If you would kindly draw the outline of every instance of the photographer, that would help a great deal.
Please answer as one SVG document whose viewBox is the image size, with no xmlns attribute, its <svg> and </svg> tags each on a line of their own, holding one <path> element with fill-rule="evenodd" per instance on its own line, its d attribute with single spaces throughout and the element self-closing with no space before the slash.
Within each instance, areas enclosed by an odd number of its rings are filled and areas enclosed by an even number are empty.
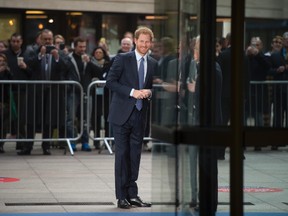
<svg viewBox="0 0 288 216">
<path fill-rule="evenodd" d="M 69 51 L 65 44 L 65 40 L 63 36 L 59 34 L 58 34 L 54 36 L 54 42 L 55 46 L 58 50 L 60 56 L 65 62 L 69 59 L 68 57 Z"/>
<path fill-rule="evenodd" d="M 64 90 L 65 87 L 61 85 L 57 86 L 44 84 L 37 84 L 34 86 L 29 85 L 28 94 L 28 106 L 29 114 L 28 112 L 27 134 L 28 138 L 34 138 L 36 132 L 42 132 L 43 139 L 47 139 L 52 138 L 53 131 L 54 129 L 63 130 L 65 123 L 65 115 Z M 53 45 L 53 32 L 45 28 L 41 33 L 41 44 L 38 50 L 28 62 L 29 65 L 32 70 L 31 80 L 38 80 L 57 81 L 64 80 L 65 76 L 65 64 L 59 53 L 58 49 Z M 33 147 L 33 142 L 28 142 L 22 150 L 17 155 L 30 155 Z M 44 141 L 42 143 L 43 155 L 50 155 L 50 142 Z"/>
</svg>

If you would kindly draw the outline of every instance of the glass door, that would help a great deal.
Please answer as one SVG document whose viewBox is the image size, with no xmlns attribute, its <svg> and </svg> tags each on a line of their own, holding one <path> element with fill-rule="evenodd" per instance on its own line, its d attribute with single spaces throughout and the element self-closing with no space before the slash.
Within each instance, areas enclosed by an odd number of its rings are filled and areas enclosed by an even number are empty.
<svg viewBox="0 0 288 216">
<path fill-rule="evenodd" d="M 153 145 L 153 164 L 152 197 L 155 209 L 162 212 L 186 213 L 192 215 L 254 215 L 258 213 L 268 215 L 285 215 L 287 211 L 287 168 L 286 164 L 287 146 L 287 74 L 286 45 L 287 17 L 285 11 L 288 5 L 283 1 L 276 5 L 269 1 L 231 1 L 162 1 L 158 0 L 155 8 L 164 18 L 158 30 L 153 52 L 158 53 L 159 73 L 155 75 L 154 100 L 152 110 L 152 137 L 156 139 Z M 216 52 L 221 44 L 223 50 Z M 165 54 L 168 49 L 171 55 Z M 221 104 L 221 112 L 218 111 Z"/>
</svg>

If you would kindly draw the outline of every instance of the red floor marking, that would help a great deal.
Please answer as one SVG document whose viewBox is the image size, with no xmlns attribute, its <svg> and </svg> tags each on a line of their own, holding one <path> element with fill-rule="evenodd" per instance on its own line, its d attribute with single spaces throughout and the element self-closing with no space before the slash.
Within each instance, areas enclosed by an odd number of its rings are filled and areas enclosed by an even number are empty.
<svg viewBox="0 0 288 216">
<path fill-rule="evenodd" d="M 275 192 L 282 192 L 283 190 L 284 189 L 276 188 L 260 187 L 244 187 L 243 190 L 244 192 L 249 193 L 258 193 Z M 218 192 L 230 192 L 230 188 L 228 186 L 218 187 Z"/>
<path fill-rule="evenodd" d="M 0 177 L 0 183 L 14 182 L 19 181 L 21 180 L 17 178 L 2 177 Z"/>
</svg>

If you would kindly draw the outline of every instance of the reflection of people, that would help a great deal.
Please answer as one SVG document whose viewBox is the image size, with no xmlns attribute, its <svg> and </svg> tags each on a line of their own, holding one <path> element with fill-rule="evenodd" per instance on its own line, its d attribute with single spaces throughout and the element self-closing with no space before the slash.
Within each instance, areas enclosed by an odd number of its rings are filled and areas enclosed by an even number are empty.
<svg viewBox="0 0 288 216">
<path fill-rule="evenodd" d="M 223 76 L 223 84 L 222 99 L 221 97 L 222 103 L 222 107 L 223 121 L 224 125 L 228 125 L 230 123 L 230 119 L 231 113 L 230 114 L 231 98 L 231 94 L 230 96 L 231 88 L 231 38 L 231 33 L 227 33 L 226 38 L 227 48 L 221 52 L 217 58 L 217 62 L 218 62 L 221 68 Z M 218 159 L 223 160 L 225 160 L 225 147 L 221 147 L 223 148 L 218 150 Z"/>
<path fill-rule="evenodd" d="M 158 70 L 153 81 L 156 84 L 162 84 L 163 88 L 157 88 L 157 97 L 162 98 L 159 100 L 157 100 L 157 103 L 153 103 L 154 109 L 158 109 L 157 110 L 158 115 L 153 117 L 159 124 L 163 125 L 167 125 L 171 124 L 176 121 L 176 115 L 174 103 L 176 95 L 175 91 L 176 81 L 178 78 L 177 72 L 177 68 L 173 70 L 171 66 L 170 61 L 175 60 L 173 64 L 177 67 L 177 62 L 176 57 L 177 57 L 173 39 L 170 37 L 162 37 L 160 41 L 160 52 L 161 56 L 158 62 Z M 169 88 L 172 87 L 172 89 Z"/>
<path fill-rule="evenodd" d="M 288 120 L 288 116 L 286 114 L 288 110 L 287 101 L 287 95 L 288 97 L 286 84 L 278 84 L 274 86 L 273 93 L 273 127 L 280 128 L 287 127 Z M 285 47 L 285 43 L 287 43 L 288 45 L 288 35 L 286 40 L 282 37 L 281 43 L 282 41 L 282 47 L 280 51 L 276 50 L 272 52 L 270 58 L 269 56 L 269 61 L 271 65 L 270 69 L 269 74 L 273 75 L 273 80 L 280 81 L 286 81 L 288 76 L 287 77 L 288 69 L 288 61 L 286 60 Z M 277 150 L 279 146 L 272 146 L 271 150 Z"/>
<path fill-rule="evenodd" d="M 117 55 L 112 65 L 108 74 L 106 85 L 112 92 L 112 97 L 110 105 L 110 110 L 108 120 L 112 125 L 115 143 L 115 181 L 117 204 L 119 208 L 128 208 L 132 205 L 140 207 L 150 207 L 151 203 L 143 202 L 138 195 L 138 187 L 136 182 L 138 178 L 141 154 L 145 125 L 147 118 L 147 111 L 149 104 L 149 99 L 151 96 L 152 78 L 157 69 L 157 61 L 148 55 L 154 34 L 148 27 L 140 27 L 135 32 L 135 41 L 136 47 L 135 51 Z"/>
<path fill-rule="evenodd" d="M 218 176 L 217 153 L 217 148 L 208 146 L 200 146 L 198 151 L 199 157 L 199 172 L 202 173 L 201 184 L 206 186 L 200 186 L 200 190 L 204 190 L 200 193 L 205 194 L 205 200 L 200 197 L 201 207 L 200 211 L 205 209 L 204 216 L 206 212 L 210 212 L 214 215 L 217 210 L 218 200 Z M 221 105 L 222 83 L 222 72 L 220 67 L 218 63 L 216 63 L 215 72 L 214 88 L 214 92 L 215 104 L 211 108 L 215 114 L 215 119 L 210 119 L 217 125 L 222 125 L 222 110 Z M 196 121 L 199 122 L 200 111 L 199 107 L 200 95 L 200 84 L 201 75 L 199 74 L 196 79 L 195 94 L 196 99 L 195 102 L 196 117 Z M 195 51 L 199 51 L 200 45 L 200 37 L 197 37 L 195 47 Z M 192 162 L 196 160 L 192 158 Z M 194 204 L 192 200 L 191 206 Z M 200 62 L 200 57 L 197 61 Z M 193 179 L 193 172 L 191 176 Z M 192 193 L 192 199 L 194 198 Z M 192 186 L 193 188 L 193 181 Z"/>
<path fill-rule="evenodd" d="M 250 44 L 246 49 L 246 53 L 248 60 L 248 75 L 252 81 L 265 81 L 269 70 L 270 66 L 268 58 L 264 55 L 263 51 L 263 45 L 262 40 L 258 37 L 252 37 Z M 249 89 L 251 93 L 250 94 L 251 99 L 247 105 L 247 117 L 252 117 L 255 121 L 255 126 L 264 126 L 264 117 L 269 111 L 269 104 L 268 99 L 269 97 L 267 85 L 251 85 Z M 256 147 L 253 149 L 257 151 L 261 150 L 261 147 Z"/>
<path fill-rule="evenodd" d="M 183 81 L 186 82 L 187 86 L 186 88 L 188 91 L 187 105 L 188 109 L 187 122 L 188 124 L 195 125 L 199 124 L 198 117 L 195 113 L 200 111 L 194 109 L 198 108 L 197 107 L 197 99 L 195 95 L 195 90 L 197 77 L 199 72 L 198 70 L 198 66 L 200 58 L 199 50 L 200 48 L 200 37 L 196 37 L 198 38 L 195 38 L 195 42 L 193 50 L 193 59 L 191 60 L 188 74 L 187 78 Z M 197 202 L 198 186 L 197 176 L 198 154 L 198 146 L 194 145 L 189 145 L 190 168 L 191 188 L 191 198 L 190 207 L 195 209 L 193 210 L 198 210 Z"/>
</svg>

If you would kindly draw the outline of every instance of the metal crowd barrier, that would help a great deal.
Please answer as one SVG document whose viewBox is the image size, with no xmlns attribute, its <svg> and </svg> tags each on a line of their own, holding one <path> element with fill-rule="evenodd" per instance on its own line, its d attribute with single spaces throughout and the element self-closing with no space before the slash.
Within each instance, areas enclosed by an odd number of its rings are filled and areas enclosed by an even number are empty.
<svg viewBox="0 0 288 216">
<path fill-rule="evenodd" d="M 90 133 L 90 137 L 95 143 L 95 141 L 100 143 L 99 154 L 105 146 L 111 154 L 113 154 L 112 147 L 112 143 L 114 140 L 113 133 L 111 127 L 107 122 L 108 115 L 109 111 L 109 107 L 111 96 L 111 92 L 105 87 L 106 81 L 104 80 L 96 80 L 91 82 L 87 90 L 87 111 L 86 109 L 87 117 L 87 128 L 91 128 L 91 124 L 94 132 L 94 137 Z M 144 138 L 145 141 L 153 140 L 148 134 Z M 90 110 L 92 106 L 92 117 Z M 148 119 L 149 123 L 151 122 L 151 119 Z M 95 133 L 99 133 L 96 136 Z M 150 124 L 147 125 L 150 127 Z M 93 114 L 94 111 L 94 116 Z"/>
<path fill-rule="evenodd" d="M 250 81 L 249 91 L 247 95 L 247 100 L 245 108 L 245 122 L 247 126 L 267 127 L 288 128 L 288 117 L 287 113 L 288 101 L 288 81 L 281 81 L 269 80 L 267 81 Z"/>
<path fill-rule="evenodd" d="M 71 146 L 71 142 L 77 142 L 81 137 L 86 127 L 89 134 L 89 138 L 95 142 L 99 142 L 100 146 L 99 154 L 105 146 L 111 155 L 113 154 L 112 147 L 113 137 L 113 133 L 107 121 L 110 99 L 110 92 L 105 87 L 105 81 L 95 80 L 88 86 L 87 95 L 80 84 L 74 81 L 44 81 L 0 80 L 0 142 L 20 142 L 25 144 L 25 142 L 63 142 L 68 145 L 71 155 L 75 154 Z M 251 81 L 246 98 L 245 109 L 245 125 L 249 126 L 270 127 L 288 127 L 288 81 Z M 168 101 L 166 98 L 168 93 L 162 90 L 162 85 L 159 86 L 155 85 L 154 98 L 155 99 L 150 109 L 151 113 L 149 121 L 151 123 L 151 116 L 154 116 L 154 121 L 166 124 L 166 123 L 175 122 L 175 118 L 170 112 L 177 112 L 176 106 L 170 103 L 175 102 L 176 93 L 169 93 Z M 71 120 L 75 129 L 71 137 L 68 133 L 67 126 L 67 108 L 72 105 L 68 103 L 68 97 L 74 104 L 77 93 L 79 96 L 79 112 L 77 116 L 73 116 Z M 153 140 L 146 133 L 144 140 Z M 161 109 L 159 112 L 155 111 L 155 106 Z M 42 136 L 34 136 L 37 134 L 42 134 Z M 92 130 L 95 135 L 90 135 Z M 9 138 L 7 134 L 13 134 Z M 76 125 L 79 125 L 78 130 Z"/>
<path fill-rule="evenodd" d="M 77 141 L 81 136 L 83 132 L 84 121 L 83 114 L 83 88 L 78 82 L 72 81 L 44 81 L 2 80 L 0 82 L 1 86 L 0 88 L 1 94 L 0 103 L 1 107 L 7 107 L 4 109 L 0 108 L 0 127 L 1 131 L 0 142 L 21 142 L 21 145 L 25 145 L 25 142 L 35 142 L 39 141 L 56 142 L 63 142 L 67 143 L 72 156 L 74 153 L 70 143 L 73 141 Z M 73 123 L 77 120 L 80 126 L 77 132 L 72 134 L 68 137 L 67 130 L 67 99 L 69 96 L 73 103 L 75 99 L 74 97 L 77 93 L 79 94 L 80 108 L 78 118 L 73 115 L 71 120 Z M 36 136 L 36 134 L 42 134 L 42 136 Z M 10 137 L 6 136 L 10 133 Z"/>
<path fill-rule="evenodd" d="M 70 143 L 80 140 L 85 128 L 89 134 L 89 139 L 100 143 L 100 147 L 99 154 L 106 147 L 111 155 L 113 154 L 112 147 L 112 143 L 114 139 L 111 128 L 107 121 L 110 99 L 110 92 L 105 86 L 106 81 L 95 80 L 89 85 L 86 94 L 80 83 L 73 81 L 45 81 L 1 80 L 0 105 L 5 103 L 4 94 L 9 94 L 7 107 L 9 111 L 7 113 L 0 109 L 0 127 L 1 131 L 0 142 L 20 142 L 25 144 L 25 142 L 52 142 L 57 143 L 62 142 L 68 145 L 71 155 L 75 155 Z M 67 125 L 68 118 L 67 111 L 71 106 L 68 99 L 73 103 L 78 100 L 76 95 L 80 95 L 79 102 L 79 112 L 77 116 L 73 116 L 71 121 L 74 123 L 75 131 L 72 136 L 68 134 Z M 144 137 L 144 140 L 152 140 L 149 135 Z M 14 136 L 8 137 L 9 134 Z M 94 134 L 90 134 L 93 130 Z M 80 127 L 77 129 L 77 124 Z"/>
<path fill-rule="evenodd" d="M 112 136 L 111 131 L 112 131 L 110 125 L 107 124 L 107 118 L 109 110 L 110 96 L 110 91 L 105 88 L 106 81 L 102 80 L 96 80 L 91 82 L 87 90 L 87 111 L 86 109 L 87 115 L 87 127 L 90 128 L 90 124 L 94 126 L 94 137 L 90 133 L 90 138 L 95 142 L 99 142 L 99 154 L 105 145 L 111 155 L 113 153 L 111 141 L 115 140 Z M 88 111 L 92 106 L 92 112 Z M 98 132 L 98 137 L 97 135 Z"/>
</svg>

